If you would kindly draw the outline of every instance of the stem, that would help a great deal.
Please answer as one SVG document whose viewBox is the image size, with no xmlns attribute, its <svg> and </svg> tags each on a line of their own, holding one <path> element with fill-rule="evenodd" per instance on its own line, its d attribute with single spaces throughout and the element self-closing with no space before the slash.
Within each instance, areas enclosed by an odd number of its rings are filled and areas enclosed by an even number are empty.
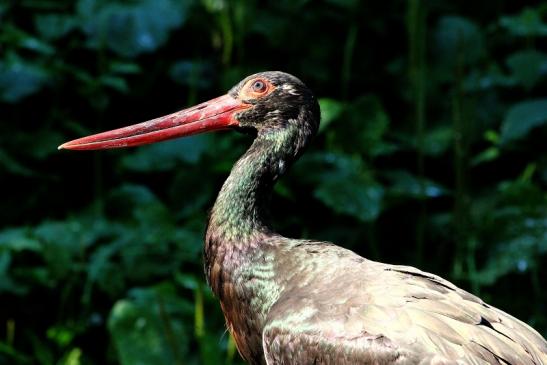
<svg viewBox="0 0 547 365">
<path fill-rule="evenodd" d="M 477 244 L 477 240 L 474 238 L 468 238 L 468 244 L 466 258 L 466 263 L 468 268 L 470 281 L 471 281 L 471 289 L 474 294 L 478 296 L 480 295 L 480 284 L 478 280 L 478 274 L 475 255 Z"/>
<path fill-rule="evenodd" d="M 463 268 L 465 262 L 467 269 L 467 277 L 471 283 L 472 289 L 476 294 L 480 289 L 480 283 L 476 280 L 475 253 L 476 246 L 472 239 L 469 212 L 469 199 L 467 191 L 467 173 L 469 164 L 468 151 L 468 142 L 467 127 L 470 116 L 465 114 L 464 107 L 463 78 L 464 80 L 464 63 L 465 43 L 460 41 L 454 72 L 454 88 L 452 96 L 453 124 L 453 140 L 455 179 L 454 224 L 456 244 L 456 257 L 454 265 L 454 272 L 457 277 L 463 277 L 464 272 Z"/>
<path fill-rule="evenodd" d="M 15 320 L 9 318 L 6 324 L 6 343 L 9 347 L 13 347 L 15 335 Z"/>
<path fill-rule="evenodd" d="M 200 339 L 204 336 L 205 332 L 204 323 L 204 311 L 203 294 L 202 290 L 201 285 L 198 285 L 195 290 L 195 301 L 194 324 L 194 333 L 196 338 Z"/>
<path fill-rule="evenodd" d="M 353 21 L 349 28 L 344 48 L 344 51 L 341 76 L 342 80 L 342 95 L 343 99 L 346 99 L 348 93 L 349 87 L 349 83 L 351 76 L 351 70 L 352 60 L 357 38 L 358 28 L 356 23 Z"/>
<path fill-rule="evenodd" d="M 426 11 L 420 0 L 410 0 L 408 4 L 407 23 L 407 28 L 409 39 L 409 56 L 410 62 L 409 73 L 409 77 L 415 98 L 414 101 L 414 110 L 416 141 L 416 159 L 418 178 L 420 185 L 420 196 L 425 198 L 425 161 L 423 148 L 425 139 L 426 117 L 426 85 L 425 81 L 426 75 Z M 425 228 L 427 220 L 427 215 L 425 199 L 421 199 L 419 203 L 419 211 L 418 220 L 416 228 L 416 249 L 417 263 L 421 264 L 423 260 L 423 256 L 425 236 Z"/>
<path fill-rule="evenodd" d="M 229 334 L 227 349 L 226 360 L 226 365 L 228 365 L 233 364 L 237 348 L 236 347 L 235 341 L 231 334 Z"/>
<path fill-rule="evenodd" d="M 179 346 L 173 329 L 171 325 L 171 320 L 165 308 L 162 297 L 158 295 L 157 299 L 159 315 L 164 328 L 164 332 L 166 337 L 167 342 L 172 351 L 176 365 L 180 365 L 184 364 L 179 350 Z"/>
<path fill-rule="evenodd" d="M 232 57 L 233 46 L 234 42 L 234 36 L 232 26 L 232 22 L 230 16 L 229 6 L 229 2 L 227 2 L 220 12 L 219 17 L 219 21 L 223 40 L 223 44 L 222 63 L 225 66 L 229 65 Z"/>
</svg>

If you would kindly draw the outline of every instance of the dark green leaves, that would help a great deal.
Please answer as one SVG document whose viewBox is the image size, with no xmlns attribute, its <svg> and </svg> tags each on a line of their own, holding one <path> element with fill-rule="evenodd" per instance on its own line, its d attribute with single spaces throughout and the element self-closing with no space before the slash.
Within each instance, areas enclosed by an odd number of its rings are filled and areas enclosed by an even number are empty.
<svg viewBox="0 0 547 365">
<path fill-rule="evenodd" d="M 476 62 L 482 57 L 484 52 L 482 35 L 477 25 L 468 19 L 456 16 L 446 16 L 441 18 L 438 24 L 436 34 L 436 45 L 439 50 L 437 54 L 445 65 L 449 65 L 453 67 L 458 63 L 466 65 Z"/>
<path fill-rule="evenodd" d="M 503 121 L 501 132 L 501 138 L 502 142 L 506 142 L 523 137 L 534 128 L 544 125 L 547 121 L 547 99 L 537 99 L 539 100 L 526 101 L 516 104 L 509 109 Z"/>
<path fill-rule="evenodd" d="M 392 195 L 420 199 L 437 198 L 448 193 L 447 189 L 435 182 L 428 179 L 415 176 L 406 171 L 392 171 L 386 173 L 386 177 L 391 183 L 389 191 Z"/>
<path fill-rule="evenodd" d="M 332 122 L 339 119 L 344 110 L 345 106 L 342 102 L 333 99 L 327 98 L 320 98 L 319 101 L 321 111 L 321 115 L 320 132 L 322 132 L 327 129 Z"/>
<path fill-rule="evenodd" d="M 2 250 L 0 253 L 0 293 L 7 292 L 18 294 L 24 294 L 25 291 L 17 285 L 9 275 L 9 270 L 11 265 L 12 257 L 10 253 L 6 251 Z"/>
<path fill-rule="evenodd" d="M 96 0 L 80 0 L 77 5 L 78 13 L 82 20 L 82 28 L 89 38 L 87 43 L 94 48 L 100 48 L 104 45 L 108 46 L 113 52 L 126 57 L 133 57 L 143 53 L 152 52 L 165 43 L 171 30 L 179 26 L 186 20 L 188 3 L 171 0 L 139 0 L 134 3 L 115 2 Z"/>
<path fill-rule="evenodd" d="M 545 151 L 546 6 L 526 7 L 514 1 L 475 2 L 472 9 L 458 1 L 359 2 L 354 0 L 300 1 L 191 0 L 25 0 L 0 2 L 0 176 L 2 196 L 0 239 L 0 364 L 72 365 L 97 364 L 241 364 L 233 342 L 229 340 L 217 301 L 205 287 L 201 254 L 206 218 L 217 193 L 233 164 L 251 142 L 251 137 L 235 133 L 204 135 L 127 150 L 92 152 L 57 152 L 59 143 L 122 123 L 163 115 L 221 94 L 250 73 L 271 69 L 285 70 L 299 77 L 314 90 L 323 111 L 320 132 L 305 155 L 278 184 L 272 202 L 272 225 L 287 236 L 329 240 L 380 261 L 413 265 L 456 281 L 462 288 L 480 293 L 480 297 L 543 330 L 547 327 L 545 290 L 541 287 L 547 265 L 545 214 L 547 183 L 547 159 Z"/>
<path fill-rule="evenodd" d="M 528 50 L 526 51 L 518 52 L 513 54 L 507 59 L 507 63 L 512 72 L 514 78 L 527 89 L 530 89 L 535 86 L 546 73 L 547 67 L 547 54 L 533 50 Z"/>
<path fill-rule="evenodd" d="M 391 147 L 384 139 L 389 123 L 389 117 L 385 112 L 379 100 L 374 96 L 368 95 L 362 97 L 350 104 L 346 104 L 326 99 L 322 99 L 321 104 L 323 116 L 322 123 L 326 124 L 320 128 L 327 133 L 327 138 L 331 149 L 341 151 L 357 151 L 370 156 L 374 156 L 389 152 Z"/>
<path fill-rule="evenodd" d="M 351 216 L 361 221 L 366 222 L 375 220 L 381 211 L 384 188 L 376 182 L 364 165 L 360 158 L 347 156 L 342 154 L 329 153 L 327 154 L 316 154 L 305 157 L 301 164 L 301 171 L 307 174 L 306 179 L 310 179 L 310 183 L 314 186 L 314 196 L 334 211 Z"/>
<path fill-rule="evenodd" d="M 180 298 L 172 285 L 165 283 L 149 288 L 136 288 L 130 291 L 128 298 L 116 302 L 110 314 L 108 325 L 111 334 L 122 365 L 128 365 L 183 364 L 187 358 L 188 345 L 189 341 L 187 325 L 193 311 L 192 304 Z"/>
<path fill-rule="evenodd" d="M 328 180 L 321 184 L 315 191 L 315 196 L 336 212 L 346 214 L 354 217 L 364 222 L 375 220 L 381 212 L 381 203 L 384 192 L 382 186 L 378 184 L 366 183 L 358 176 L 354 177 L 344 181 Z"/>
<path fill-rule="evenodd" d="M 66 35 L 73 30 L 78 26 L 78 19 L 72 15 L 60 14 L 45 14 L 43 15 L 37 15 L 35 18 L 35 22 L 37 30 L 42 37 L 49 40 L 55 40 L 62 37 Z"/>
<path fill-rule="evenodd" d="M 179 61 L 173 64 L 169 73 L 172 79 L 178 83 L 199 89 L 204 89 L 210 86 L 212 81 L 211 78 L 212 65 L 204 61 L 196 61 L 182 60 L 184 61 Z"/>
<path fill-rule="evenodd" d="M 49 74 L 43 66 L 25 61 L 13 54 L 12 56 L 0 61 L 0 101 L 14 103 L 25 97 L 37 92 L 45 86 L 49 78 Z"/>
<path fill-rule="evenodd" d="M 5 229 L 0 232 L 0 249 L 3 251 L 11 251 L 18 252 L 26 250 L 33 251 L 40 251 L 41 247 L 39 241 L 35 239 L 30 237 L 29 233 L 29 229 L 23 228 L 12 228 L 10 229 Z"/>
<path fill-rule="evenodd" d="M 171 170 L 182 162 L 192 164 L 197 163 L 201 157 L 207 150 L 211 148 L 211 135 L 199 135 L 192 137 L 174 140 L 143 147 L 137 150 L 133 153 L 125 157 L 122 162 L 125 167 L 131 170 L 145 172 L 162 171 Z"/>
<path fill-rule="evenodd" d="M 526 7 L 518 15 L 501 17 L 500 21 L 500 25 L 507 29 L 511 33 L 516 36 L 547 36 L 547 25 L 542 21 L 540 11 L 537 9 Z"/>
<path fill-rule="evenodd" d="M 494 237 L 499 242 L 492 249 L 485 265 L 480 272 L 479 280 L 486 285 L 490 285 L 503 276 L 513 273 L 525 274 L 539 270 L 541 263 L 541 258 L 547 254 L 547 215 L 544 208 L 547 203 L 547 199 L 544 193 L 531 183 L 528 168 L 517 181 L 508 181 L 500 183 L 495 200 L 496 208 L 492 209 L 492 215 L 485 223 L 486 228 L 492 228 Z"/>
</svg>

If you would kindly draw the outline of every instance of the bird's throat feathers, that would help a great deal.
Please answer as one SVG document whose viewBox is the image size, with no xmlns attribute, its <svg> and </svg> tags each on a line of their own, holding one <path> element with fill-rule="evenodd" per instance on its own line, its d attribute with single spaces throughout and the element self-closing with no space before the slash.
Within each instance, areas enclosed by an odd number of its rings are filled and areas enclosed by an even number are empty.
<svg viewBox="0 0 547 365">
<path fill-rule="evenodd" d="M 212 234 L 227 243 L 238 244 L 251 243 L 250 240 L 272 232 L 270 228 L 268 207 L 274 183 L 283 175 L 309 142 L 314 132 L 302 130 L 296 123 L 288 121 L 286 125 L 277 129 L 259 131 L 252 145 L 242 157 L 238 160 L 224 184 L 218 196 L 211 213 L 207 235 Z"/>
</svg>

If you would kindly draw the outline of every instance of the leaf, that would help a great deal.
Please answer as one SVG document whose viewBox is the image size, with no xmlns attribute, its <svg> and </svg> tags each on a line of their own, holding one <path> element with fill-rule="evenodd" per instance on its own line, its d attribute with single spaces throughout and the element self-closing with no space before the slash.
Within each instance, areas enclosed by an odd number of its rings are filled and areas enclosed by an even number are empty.
<svg viewBox="0 0 547 365">
<path fill-rule="evenodd" d="M 440 157 L 451 147 L 453 140 L 453 131 L 450 126 L 443 125 L 436 127 L 432 127 L 427 130 L 423 139 L 423 143 L 422 148 L 424 153 L 429 156 L 436 157 Z M 395 136 L 408 148 L 413 149 L 418 149 L 418 141 L 415 134 L 399 133 Z"/>
<path fill-rule="evenodd" d="M 64 136 L 57 131 L 46 128 L 34 130 L 32 134 L 21 132 L 15 132 L 11 135 L 10 142 L 13 145 L 28 148 L 22 148 L 25 154 L 37 160 L 43 160 L 53 154 L 58 154 L 58 150 L 53 146 L 57 146 L 64 141 Z"/>
<path fill-rule="evenodd" d="M 180 84 L 201 89 L 205 89 L 211 86 L 212 80 L 213 67 L 209 62 L 194 60 L 181 60 L 172 65 L 169 72 L 171 79 Z"/>
<path fill-rule="evenodd" d="M 508 88 L 513 87 L 518 84 L 518 82 L 513 75 L 508 75 L 496 64 L 490 64 L 486 70 L 482 71 L 478 71 L 475 69 L 470 70 L 464 81 L 464 89 L 469 92 L 483 92 L 486 90 L 492 90 L 499 87 Z M 499 108 L 497 104 L 494 104 L 495 112 Z"/>
<path fill-rule="evenodd" d="M 181 219 L 186 220 L 190 217 L 196 214 L 202 216 L 210 207 L 212 196 L 217 193 L 218 186 L 211 183 L 216 178 L 210 171 L 206 171 L 198 165 L 177 171 L 170 187 L 169 200 L 177 208 L 176 215 L 177 219 Z M 192 197 L 190 200 L 188 197 Z"/>
<path fill-rule="evenodd" d="M 459 64 L 468 65 L 477 62 L 482 56 L 484 52 L 484 43 L 482 35 L 476 24 L 465 18 L 457 16 L 445 16 L 440 19 L 435 33 L 436 39 L 437 54 L 446 67 L 452 68 Z"/>
<path fill-rule="evenodd" d="M 100 247 L 90 256 L 87 267 L 87 276 L 90 284 L 96 285 L 102 291 L 113 297 L 120 295 L 123 291 L 126 285 L 125 278 L 125 274 L 123 271 L 123 267 L 116 262 L 116 255 L 122 250 L 124 245 L 117 241 Z M 84 302 L 90 301 L 86 294 L 84 297 Z"/>
<path fill-rule="evenodd" d="M 131 184 L 125 184 L 111 191 L 107 201 L 108 206 L 115 207 L 117 211 L 108 211 L 110 217 L 112 212 L 117 216 L 124 217 L 128 217 L 132 215 L 135 210 L 141 207 L 147 208 L 152 205 L 161 204 L 149 188 L 141 185 Z"/>
<path fill-rule="evenodd" d="M 327 115 L 327 117 L 333 117 L 337 121 L 343 121 L 343 123 L 331 123 L 331 127 L 327 132 L 330 137 L 331 148 L 349 153 L 357 151 L 370 156 L 376 156 L 390 152 L 390 148 L 388 144 L 383 141 L 384 134 L 386 133 L 389 125 L 389 118 L 379 100 L 375 95 L 367 95 L 360 98 L 342 110 L 336 111 L 339 115 Z M 335 106 L 331 102 L 331 107 L 337 108 L 341 108 L 341 105 Z"/>
<path fill-rule="evenodd" d="M 474 204 L 472 215 L 475 224 L 481 226 L 481 240 L 484 247 L 488 249 L 486 262 L 479 268 L 479 272 L 474 277 L 480 284 L 489 285 L 496 283 L 499 278 L 511 273 L 523 274 L 532 271 L 538 272 L 547 253 L 547 217 L 545 209 L 547 202 L 547 197 L 541 187 L 536 185 L 530 177 L 535 169 L 535 164 L 531 163 L 524 170 L 518 179 L 499 182 L 495 191 L 482 193 L 480 198 Z"/>
<path fill-rule="evenodd" d="M 503 144 L 513 140 L 523 138 L 533 129 L 543 125 L 547 122 L 547 99 L 538 99 L 536 100 L 530 100 L 518 103 L 512 106 L 507 112 L 501 126 L 501 140 Z"/>
<path fill-rule="evenodd" d="M 126 284 L 126 280 L 146 280 L 151 277 L 165 276 L 175 271 L 183 262 L 194 262 L 199 259 L 199 255 L 201 251 L 202 230 L 201 219 L 199 227 L 194 230 L 188 221 L 183 228 L 177 228 L 169 211 L 147 188 L 136 185 L 125 185 L 111 193 L 107 201 L 107 206 L 118 207 L 115 211 L 110 211 L 109 216 L 122 217 L 126 220 L 123 224 L 119 224 L 115 233 L 108 238 L 109 244 L 100 247 L 92 253 L 88 271 L 88 276 L 91 284 L 97 285 L 103 291 L 114 297 L 120 294 Z M 133 270 L 136 266 L 140 270 Z"/>
<path fill-rule="evenodd" d="M 227 4 L 226 0 L 201 0 L 201 3 L 206 10 L 208 12 L 213 13 L 217 13 L 221 11 L 227 7 Z"/>
<path fill-rule="evenodd" d="M 309 154 L 299 165 L 298 173 L 304 173 L 300 180 L 307 181 L 310 185 L 315 186 L 314 196 L 335 212 L 349 215 L 366 222 L 375 220 L 381 212 L 384 189 L 366 171 L 361 160 L 356 157 L 352 157 L 342 154 Z"/>
<path fill-rule="evenodd" d="M 500 154 L 500 150 L 499 146 L 501 139 L 499 133 L 494 130 L 490 129 L 484 132 L 484 139 L 492 145 L 481 152 L 472 158 L 471 163 L 472 166 L 476 166 L 483 163 L 488 162 L 494 161 L 498 158 Z"/>
<path fill-rule="evenodd" d="M 199 135 L 195 136 L 164 142 L 142 147 L 132 154 L 126 156 L 121 160 L 124 167 L 130 170 L 143 172 L 160 171 L 165 171 L 173 169 L 178 163 L 183 162 L 193 164 L 197 163 L 201 157 L 211 146 L 212 137 L 209 135 Z"/>
<path fill-rule="evenodd" d="M 0 342 L 0 363 L 5 364 L 15 364 L 19 365 L 34 364 L 33 359 L 22 352 L 17 351 L 12 345 L 8 345 L 3 342 Z M 0 7 L 1 10 L 1 4 Z"/>
<path fill-rule="evenodd" d="M 447 194 L 448 190 L 441 185 L 431 180 L 424 178 L 420 179 L 420 177 L 413 175 L 407 171 L 399 170 L 397 171 L 391 171 L 386 173 L 386 177 L 391 181 L 389 192 L 396 195 L 400 195 L 418 199 L 436 198 Z"/>
<path fill-rule="evenodd" d="M 533 50 L 529 50 L 525 51 L 517 52 L 508 57 L 507 64 L 512 72 L 512 76 L 522 84 L 526 89 L 530 89 L 535 86 L 540 79 L 547 71 L 547 54 Z"/>
<path fill-rule="evenodd" d="M 75 334 L 74 330 L 65 326 L 58 325 L 48 328 L 47 333 L 47 338 L 53 341 L 62 348 L 63 348 L 69 345 L 73 340 L 76 334 Z"/>
<path fill-rule="evenodd" d="M 34 52 L 38 54 L 47 55 L 52 55 L 55 53 L 55 49 L 51 45 L 44 41 L 26 32 L 20 28 L 15 27 L 8 23 L 4 28 L 3 26 L 3 31 L 1 35 L 3 43 L 6 43 L 16 47 Z M 8 52 L 8 57 L 12 56 Z"/>
<path fill-rule="evenodd" d="M 493 285 L 499 278 L 512 272 L 526 272 L 534 261 L 533 257 L 534 253 L 534 237 L 522 236 L 511 241 L 500 244 L 496 253 L 490 255 L 487 264 L 479 272 L 476 279 L 483 285 Z"/>
<path fill-rule="evenodd" d="M 34 362 L 32 363 L 37 363 L 41 365 L 47 365 L 54 364 L 57 357 L 54 353 L 54 351 L 51 347 L 51 344 L 44 339 L 40 338 L 37 334 L 32 333 L 28 336 L 32 345 L 32 354 Z"/>
<path fill-rule="evenodd" d="M 511 219 L 500 221 L 504 223 L 498 225 L 506 237 L 505 241 L 494 247 L 494 251 L 488 256 L 488 260 L 485 266 L 479 271 L 478 280 L 485 285 L 490 285 L 496 282 L 499 278 L 512 272 L 523 273 L 541 264 L 541 258 L 547 254 L 547 235 L 544 234 L 547 230 L 547 220 L 545 216 L 541 216 L 536 218 L 522 214 L 523 212 L 514 211 L 511 215 Z"/>
<path fill-rule="evenodd" d="M 137 63 L 127 62 L 114 61 L 109 64 L 109 71 L 114 74 L 137 74 L 141 72 L 141 68 Z"/>
<path fill-rule="evenodd" d="M 0 101 L 14 103 L 22 99 L 39 91 L 45 86 L 49 78 L 47 71 L 37 64 L 28 62 L 15 56 L 7 61 L 0 60 Z"/>
<path fill-rule="evenodd" d="M 537 36 L 547 36 L 547 24 L 543 23 L 539 11 L 533 8 L 525 7 L 520 14 L 513 16 L 505 16 L 500 18 L 500 25 L 510 31 L 513 35 L 522 37 Z"/>
<path fill-rule="evenodd" d="M 77 6 L 78 14 L 83 20 L 82 29 L 88 36 L 89 45 L 94 48 L 101 48 L 104 43 L 114 52 L 124 57 L 135 57 L 141 54 L 154 51 L 166 42 L 170 31 L 180 26 L 186 20 L 189 3 L 172 0 L 139 0 L 131 2 L 92 0 L 79 0 Z"/>
<path fill-rule="evenodd" d="M 78 237 L 70 234 L 71 230 L 70 223 L 60 222 L 45 222 L 36 228 L 34 232 L 35 236 L 40 240 L 43 247 L 43 257 L 48 265 L 49 272 L 54 279 L 61 279 L 67 277 L 74 267 L 74 259 L 80 249 Z"/>
<path fill-rule="evenodd" d="M 133 289 L 127 299 L 119 300 L 114 306 L 109 316 L 108 325 L 121 365 L 138 365 L 171 364 L 182 363 L 188 350 L 188 334 L 189 329 L 186 324 L 185 319 L 192 323 L 191 316 L 193 309 L 192 304 L 177 296 L 171 284 L 163 284 L 151 288 Z"/>
<path fill-rule="evenodd" d="M 77 348 L 73 348 L 63 357 L 59 363 L 59 365 L 80 365 L 81 363 L 81 359 L 82 353 L 81 349 Z"/>
<path fill-rule="evenodd" d="M 24 292 L 23 288 L 18 288 L 17 284 L 13 280 L 9 272 L 10 264 L 11 266 L 12 257 L 10 253 L 2 250 L 0 250 L 0 293 L 8 292 L 15 293 L 23 294 Z"/>
<path fill-rule="evenodd" d="M 108 87 L 121 93 L 127 93 L 129 90 L 126 80 L 121 77 L 109 75 L 104 75 L 99 78 L 100 83 L 103 85 Z"/>
<path fill-rule="evenodd" d="M 381 150 L 382 138 L 387 130 L 389 125 L 389 118 L 383 108 L 379 99 L 375 96 L 370 95 L 359 99 L 350 109 L 350 113 L 359 124 L 354 123 L 353 126 L 360 129 L 350 131 L 360 136 L 359 144 L 368 151 L 369 154 L 374 155 Z"/>
<path fill-rule="evenodd" d="M 0 149 L 0 168 L 5 170 L 10 173 L 15 175 L 28 176 L 33 176 L 35 172 L 21 164 L 12 157 L 6 153 L 3 149 Z"/>
<path fill-rule="evenodd" d="M 33 235 L 42 242 L 46 244 L 50 244 L 58 247 L 66 252 L 69 252 L 75 254 L 79 253 L 81 249 L 86 247 L 92 244 L 97 237 L 93 234 L 93 226 L 88 226 L 87 222 L 80 220 L 67 220 L 65 221 L 45 221 L 34 228 Z"/>
<path fill-rule="evenodd" d="M 320 133 L 326 129 L 330 123 L 340 117 L 344 109 L 344 103 L 333 99 L 327 98 L 320 98 L 319 101 L 321 113 L 321 120 L 319 130 Z"/>
<path fill-rule="evenodd" d="M 6 229 L 0 232 L 0 251 L 5 250 L 17 252 L 26 250 L 30 251 L 39 252 L 42 248 L 39 241 L 32 237 L 30 237 L 30 233 L 28 228 L 24 227 L 25 228 L 16 228 Z"/>
<path fill-rule="evenodd" d="M 336 212 L 350 215 L 364 222 L 374 221 L 379 215 L 381 211 L 381 205 L 384 191 L 381 185 L 372 183 L 365 184 L 364 182 L 357 180 L 339 181 L 330 180 L 322 184 L 315 190 L 314 195 L 325 204 L 330 207 Z"/>
<path fill-rule="evenodd" d="M 71 15 L 61 14 L 46 14 L 42 15 L 35 15 L 35 21 L 36 27 L 39 34 L 46 39 L 51 40 L 55 40 L 61 38 L 67 34 L 71 31 L 76 28 L 77 24 L 77 19 Z"/>
<path fill-rule="evenodd" d="M 52 55 L 55 53 L 55 49 L 47 43 L 37 38 L 29 36 L 25 36 L 20 42 L 19 46 L 24 49 L 32 51 L 46 55 Z"/>
<path fill-rule="evenodd" d="M 278 47 L 282 45 L 283 41 L 286 37 L 285 35 L 290 23 L 289 19 L 283 17 L 281 18 L 272 13 L 259 11 L 255 15 L 255 21 L 252 21 L 251 27 L 251 31 L 260 35 L 265 38 L 272 47 Z M 314 63 L 309 67 L 322 67 Z"/>
<path fill-rule="evenodd" d="M 195 276 L 191 274 L 177 272 L 176 274 L 175 272 L 175 279 L 176 283 L 186 289 L 195 290 L 201 285 L 201 280 L 200 280 Z"/>
<path fill-rule="evenodd" d="M 500 149 L 496 146 L 491 146 L 493 147 L 489 147 L 474 157 L 472 158 L 471 163 L 472 166 L 476 166 L 483 163 L 488 162 L 495 160 L 499 157 L 500 153 Z"/>
</svg>

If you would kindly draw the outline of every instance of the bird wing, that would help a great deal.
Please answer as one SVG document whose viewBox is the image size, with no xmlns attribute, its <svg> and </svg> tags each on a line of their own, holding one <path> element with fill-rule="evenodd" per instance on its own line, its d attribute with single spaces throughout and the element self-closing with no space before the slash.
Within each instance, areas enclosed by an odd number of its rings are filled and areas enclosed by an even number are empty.
<svg viewBox="0 0 547 365">
<path fill-rule="evenodd" d="M 406 346 L 414 341 L 422 345 L 422 351 L 440 354 L 448 359 L 459 360 L 472 364 L 476 363 L 526 365 L 547 365 L 547 342 L 532 328 L 519 320 L 500 310 L 485 303 L 480 299 L 437 276 L 423 272 L 411 267 L 376 264 L 379 279 L 367 289 L 372 299 L 359 315 L 364 326 L 370 330 L 382 332 Z M 386 330 L 381 328 L 387 321 L 394 324 Z"/>
<path fill-rule="evenodd" d="M 268 364 L 458 364 L 547 365 L 547 342 L 531 327 L 439 277 L 410 267 L 381 264 L 363 259 L 351 252 L 334 246 L 323 250 L 313 249 L 316 255 L 308 258 L 307 263 L 300 274 L 294 276 L 299 282 L 285 284 L 286 289 L 272 308 L 263 331 L 263 347 Z M 340 263 L 345 264 L 344 270 L 340 270 Z"/>
<path fill-rule="evenodd" d="M 317 365 L 322 364 L 343 365 L 376 364 L 418 364 L 416 356 L 410 353 L 400 351 L 386 338 L 382 336 L 364 335 L 358 338 L 345 338 L 329 337 L 322 333 L 296 333 L 290 329 L 270 325 L 263 333 L 263 348 L 267 365 L 303 365 L 312 364 Z"/>
</svg>

